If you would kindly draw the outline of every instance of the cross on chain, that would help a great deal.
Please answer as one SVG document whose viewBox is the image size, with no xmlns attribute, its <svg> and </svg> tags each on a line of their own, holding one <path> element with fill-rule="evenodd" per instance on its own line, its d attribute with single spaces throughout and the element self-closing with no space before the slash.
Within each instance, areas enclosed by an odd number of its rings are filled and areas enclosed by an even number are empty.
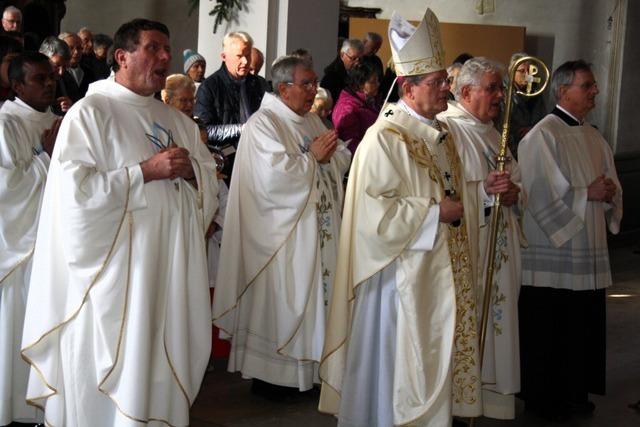
<svg viewBox="0 0 640 427">
<path fill-rule="evenodd" d="M 527 77 L 527 84 L 526 93 L 528 94 L 532 93 L 532 87 L 534 83 L 540 84 L 538 83 L 542 82 L 540 77 L 533 77 L 538 74 L 538 68 L 535 64 L 530 64 L 529 67 L 529 71 Z"/>
</svg>

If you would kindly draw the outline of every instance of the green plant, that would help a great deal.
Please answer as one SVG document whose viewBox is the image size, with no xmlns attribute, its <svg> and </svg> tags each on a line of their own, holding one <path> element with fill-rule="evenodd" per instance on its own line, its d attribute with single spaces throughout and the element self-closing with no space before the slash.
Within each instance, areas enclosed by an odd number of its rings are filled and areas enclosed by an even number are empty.
<svg viewBox="0 0 640 427">
<path fill-rule="evenodd" d="M 247 0 L 215 0 L 216 4 L 208 14 L 215 17 L 213 33 L 216 33 L 219 25 L 223 23 L 223 21 L 230 22 L 235 16 L 235 14 L 243 8 L 243 4 Z M 200 0 L 187 0 L 189 5 L 189 16 L 199 7 Z"/>
</svg>

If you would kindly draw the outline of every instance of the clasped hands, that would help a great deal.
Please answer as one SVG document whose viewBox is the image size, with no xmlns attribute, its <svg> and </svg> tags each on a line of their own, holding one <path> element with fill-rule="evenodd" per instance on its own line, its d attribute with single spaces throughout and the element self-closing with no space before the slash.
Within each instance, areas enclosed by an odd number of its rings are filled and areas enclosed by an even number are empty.
<svg viewBox="0 0 640 427">
<path fill-rule="evenodd" d="M 587 199 L 591 201 L 597 201 L 610 203 L 617 192 L 617 188 L 614 182 L 609 178 L 607 178 L 603 175 L 601 175 L 588 186 L 588 190 Z"/>
<path fill-rule="evenodd" d="M 190 180 L 194 178 L 194 170 L 189 155 L 189 151 L 185 148 L 176 146 L 175 144 L 171 144 L 170 146 L 160 151 L 140 164 L 145 183 L 155 180 L 183 178 L 183 179 Z"/>
<path fill-rule="evenodd" d="M 500 194 L 500 204 L 509 207 L 518 202 L 520 188 L 510 180 L 510 172 L 506 171 L 498 172 L 500 171 L 491 171 L 484 182 L 484 186 L 485 192 L 489 195 L 493 195 Z"/>
<path fill-rule="evenodd" d="M 316 160 L 320 163 L 328 163 L 336 150 L 338 142 L 338 136 L 335 130 L 328 130 L 328 131 L 315 138 L 309 146 L 309 149 Z"/>
</svg>

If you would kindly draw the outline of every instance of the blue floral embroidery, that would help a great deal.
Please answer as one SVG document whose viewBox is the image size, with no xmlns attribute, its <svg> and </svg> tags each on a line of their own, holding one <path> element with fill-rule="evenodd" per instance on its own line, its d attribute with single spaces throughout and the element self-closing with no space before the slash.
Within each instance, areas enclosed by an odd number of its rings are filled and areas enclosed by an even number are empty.
<svg viewBox="0 0 640 427">
<path fill-rule="evenodd" d="M 175 142 L 172 133 L 170 129 L 166 129 L 156 122 L 154 120 L 153 127 L 151 133 L 145 133 L 145 135 L 152 144 L 154 146 L 154 150 L 157 152 L 167 148 L 171 145 L 175 145 Z M 162 140 L 164 135 L 164 141 Z"/>
</svg>

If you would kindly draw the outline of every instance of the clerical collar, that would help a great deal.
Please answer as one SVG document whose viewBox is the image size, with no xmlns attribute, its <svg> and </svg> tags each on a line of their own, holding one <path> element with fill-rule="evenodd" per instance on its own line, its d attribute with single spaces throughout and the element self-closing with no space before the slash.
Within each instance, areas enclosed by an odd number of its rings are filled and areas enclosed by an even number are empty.
<svg viewBox="0 0 640 427">
<path fill-rule="evenodd" d="M 14 100 L 15 103 L 19 106 L 26 109 L 31 113 L 33 113 L 37 115 L 42 114 L 46 114 L 50 111 L 50 107 L 49 107 L 43 112 L 37 110 L 26 103 L 17 96 L 16 96 Z"/>
<path fill-rule="evenodd" d="M 579 120 L 565 109 L 557 104 L 551 113 L 557 116 L 564 121 L 567 125 L 572 126 L 580 126 L 584 124 L 584 120 Z"/>
<path fill-rule="evenodd" d="M 442 131 L 436 119 L 431 120 L 419 114 L 409 106 L 401 99 L 397 103 L 397 105 L 411 116 L 428 125 L 439 131 Z"/>
</svg>

